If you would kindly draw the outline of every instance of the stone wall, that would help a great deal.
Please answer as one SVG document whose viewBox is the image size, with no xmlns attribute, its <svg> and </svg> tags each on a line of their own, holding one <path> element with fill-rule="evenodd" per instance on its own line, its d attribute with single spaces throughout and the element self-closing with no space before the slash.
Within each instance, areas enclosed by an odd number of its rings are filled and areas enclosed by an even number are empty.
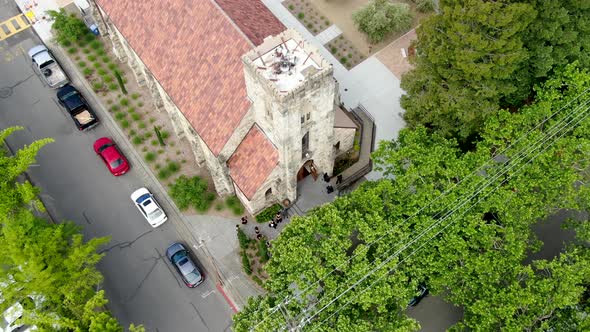
<svg viewBox="0 0 590 332">
<path fill-rule="evenodd" d="M 354 145 L 354 140 L 356 129 L 352 128 L 334 128 L 335 135 L 334 136 L 334 144 L 340 143 L 339 149 L 335 151 L 336 157 L 345 153 L 352 149 Z"/>
</svg>

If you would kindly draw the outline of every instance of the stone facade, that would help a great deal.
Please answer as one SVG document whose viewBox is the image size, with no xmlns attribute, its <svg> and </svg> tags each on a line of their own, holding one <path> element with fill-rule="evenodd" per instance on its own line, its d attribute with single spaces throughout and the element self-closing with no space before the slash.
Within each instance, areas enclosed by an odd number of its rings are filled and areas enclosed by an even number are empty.
<svg viewBox="0 0 590 332">
<path fill-rule="evenodd" d="M 206 166 L 211 175 L 217 192 L 220 196 L 237 195 L 250 213 L 255 213 L 272 204 L 288 199 L 293 203 L 297 197 L 297 173 L 306 162 L 312 161 L 319 173 L 327 173 L 331 175 L 336 155 L 352 147 L 354 139 L 354 131 L 347 128 L 334 128 L 334 105 L 338 103 L 337 84 L 332 75 L 333 67 L 319 55 L 319 51 L 309 44 L 295 31 L 287 30 L 277 36 L 267 37 L 261 45 L 244 55 L 242 59 L 247 94 L 252 105 L 219 154 L 215 155 L 191 125 L 163 88 L 100 7 L 95 7 L 93 14 L 101 29 L 112 43 L 114 52 L 120 60 L 128 63 L 137 79 L 138 83 L 149 89 L 156 111 L 165 111 L 169 115 L 176 134 L 187 138 L 193 149 L 195 164 L 201 167 Z M 232 180 L 227 162 L 254 123 L 258 126 L 278 151 L 278 164 L 249 199 Z M 288 91 L 282 91 L 271 81 L 261 73 L 260 66 L 254 62 L 262 54 L 268 53 L 286 40 L 294 40 L 299 48 L 319 67 L 305 75 L 305 79 Z M 340 149 L 336 150 L 333 145 L 340 140 Z"/>
</svg>

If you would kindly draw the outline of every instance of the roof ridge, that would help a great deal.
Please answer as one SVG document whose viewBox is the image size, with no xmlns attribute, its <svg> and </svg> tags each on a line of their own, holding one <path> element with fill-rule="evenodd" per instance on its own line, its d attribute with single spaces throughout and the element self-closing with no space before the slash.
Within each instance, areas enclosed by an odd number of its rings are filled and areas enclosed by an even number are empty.
<svg viewBox="0 0 590 332">
<path fill-rule="evenodd" d="M 217 2 L 216 0 L 209 0 L 223 15 L 230 23 L 245 39 L 251 47 L 253 50 L 256 46 L 245 33 L 241 30 L 237 24 L 223 9 Z"/>
</svg>

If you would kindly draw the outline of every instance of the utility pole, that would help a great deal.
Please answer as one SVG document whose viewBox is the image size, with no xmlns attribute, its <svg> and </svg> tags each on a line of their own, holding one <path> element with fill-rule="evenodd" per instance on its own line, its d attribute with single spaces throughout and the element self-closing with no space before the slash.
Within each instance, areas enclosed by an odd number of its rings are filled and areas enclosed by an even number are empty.
<svg viewBox="0 0 590 332">
<path fill-rule="evenodd" d="M 286 307 L 283 307 L 283 304 L 279 304 L 279 310 L 285 319 L 286 325 L 287 328 L 289 332 L 300 332 L 299 325 L 297 324 L 292 320 Z"/>
</svg>

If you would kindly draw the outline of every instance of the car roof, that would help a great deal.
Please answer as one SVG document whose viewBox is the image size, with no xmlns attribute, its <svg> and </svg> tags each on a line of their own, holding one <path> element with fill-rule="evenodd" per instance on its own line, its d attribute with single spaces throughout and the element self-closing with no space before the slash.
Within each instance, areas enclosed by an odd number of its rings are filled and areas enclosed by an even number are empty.
<svg viewBox="0 0 590 332">
<path fill-rule="evenodd" d="M 101 155 L 105 158 L 107 162 L 109 162 L 113 161 L 122 157 L 115 145 L 112 145 L 101 152 Z M 111 142 L 111 144 L 115 144 L 113 143 Z"/>
<path fill-rule="evenodd" d="M 182 250 L 186 250 L 186 248 L 180 243 L 174 243 L 168 247 L 166 251 L 166 254 L 169 259 L 177 252 Z"/>
<path fill-rule="evenodd" d="M 149 190 L 147 188 L 143 187 L 134 191 L 130 196 L 130 197 L 134 202 L 140 197 L 145 194 L 150 194 Z"/>
</svg>

